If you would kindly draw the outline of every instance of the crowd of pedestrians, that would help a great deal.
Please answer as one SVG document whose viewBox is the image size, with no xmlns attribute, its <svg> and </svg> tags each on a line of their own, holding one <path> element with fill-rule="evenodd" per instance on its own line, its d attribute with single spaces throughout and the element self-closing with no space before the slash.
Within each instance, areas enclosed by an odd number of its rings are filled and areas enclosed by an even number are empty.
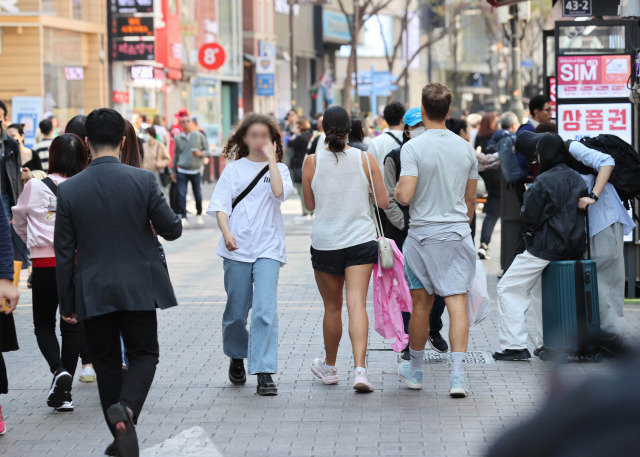
<svg viewBox="0 0 640 457">
<path fill-rule="evenodd" d="M 523 245 L 497 286 L 499 347 L 493 358 L 508 361 L 529 359 L 528 338 L 533 342 L 534 356 L 544 350 L 540 276 L 551 261 L 582 258 L 589 235 L 592 255 L 598 266 L 602 346 L 613 353 L 622 344 L 624 275 L 623 237 L 636 227 L 610 179 L 616 160 L 579 142 L 564 142 L 555 132 L 548 98 L 539 95 L 530 99 L 530 119 L 522 126 L 514 113 L 475 113 L 464 117 L 451 115 L 452 91 L 440 83 L 425 85 L 419 105 L 406 110 L 400 102 L 389 103 L 382 114 L 386 127 L 373 138 L 366 120 L 333 105 L 311 122 L 291 110 L 281 125 L 271 116 L 249 113 L 235 126 L 221 153 L 229 162 L 217 182 L 205 213 L 215 219 L 222 235 L 215 253 L 222 258 L 227 299 L 222 319 L 223 352 L 229 359 L 228 381 L 237 386 L 246 385 L 248 375 L 256 375 L 257 395 L 278 395 L 278 286 L 280 270 L 287 262 L 282 203 L 297 192 L 303 211 L 297 222 L 311 221 L 310 264 L 324 306 L 323 327 L 324 353 L 310 361 L 311 373 L 327 386 L 339 383 L 337 355 L 343 331 L 342 310 L 346 300 L 349 336 L 353 351 L 352 389 L 360 393 L 374 392 L 375 378 L 366 365 L 370 323 L 365 305 L 373 273 L 383 277 L 389 249 L 395 263 L 394 287 L 406 289 L 411 304 L 395 317 L 404 338 L 397 373 L 409 389 L 422 389 L 424 351 L 428 343 L 437 352 L 451 352 L 450 397 L 466 398 L 470 391 L 465 366 L 469 329 L 466 297 L 477 274 L 476 261 L 490 259 L 490 245 L 504 191 L 514 192 L 521 207 Z M 13 281 L 15 258 L 33 267 L 28 282 L 32 289 L 34 330 L 38 346 L 53 376 L 46 395 L 46 404 L 60 413 L 73 411 L 72 387 L 79 357 L 82 361 L 81 382 L 97 381 L 104 417 L 114 439 L 105 454 L 129 457 L 139 455 L 135 426 L 154 378 L 159 356 L 156 310 L 177 306 L 160 237 L 175 241 L 189 224 L 186 202 L 189 183 L 195 200 L 197 226 L 203 226 L 202 170 L 211 152 L 204 132 L 187 110 L 180 110 L 171 129 L 158 116 L 150 123 L 138 112 L 128 121 L 111 109 L 99 109 L 69 120 L 64 133 L 55 132 L 51 118 L 40 122 L 40 139 L 32 150 L 25 148 L 23 126 L 8 123 L 7 107 L 0 101 L 0 186 L 4 211 L 0 211 L 0 298 L 7 300 L 0 316 L 0 352 L 19 349 L 12 314 L 19 296 Z M 474 241 L 477 199 L 481 196 L 485 215 L 477 248 Z M 9 391 L 6 369 L 0 353 L 0 394 Z M 450 318 L 448 341 L 441 335 L 445 308 Z M 531 307 L 534 332 L 528 336 L 525 315 Z M 0 406 L 0 435 L 6 430 Z M 375 297 L 382 307 L 390 298 Z M 62 342 L 55 336 L 58 323 Z"/>
</svg>

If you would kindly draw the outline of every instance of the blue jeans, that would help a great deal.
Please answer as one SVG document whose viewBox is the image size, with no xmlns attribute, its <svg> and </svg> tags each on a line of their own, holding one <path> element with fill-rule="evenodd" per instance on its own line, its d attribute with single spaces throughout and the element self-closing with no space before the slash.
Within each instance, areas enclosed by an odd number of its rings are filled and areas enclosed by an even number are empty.
<svg viewBox="0 0 640 457">
<path fill-rule="evenodd" d="M 195 200 L 197 212 L 198 216 L 202 214 L 202 204 L 201 181 L 201 175 L 199 171 L 197 174 L 184 174 L 186 173 L 177 172 L 178 190 L 178 202 L 180 214 L 183 218 L 187 216 L 186 203 L 187 188 L 189 181 L 191 184 Z"/>
<path fill-rule="evenodd" d="M 248 358 L 248 374 L 267 373 L 277 373 L 278 329 L 277 302 L 277 287 L 281 263 L 273 259 L 259 258 L 254 263 L 242 262 L 227 259 L 223 259 L 225 289 L 227 293 L 227 301 L 222 321 L 223 339 L 223 351 L 227 357 L 239 359 Z M 252 310 L 250 331 L 246 330 L 249 310 Z"/>
</svg>

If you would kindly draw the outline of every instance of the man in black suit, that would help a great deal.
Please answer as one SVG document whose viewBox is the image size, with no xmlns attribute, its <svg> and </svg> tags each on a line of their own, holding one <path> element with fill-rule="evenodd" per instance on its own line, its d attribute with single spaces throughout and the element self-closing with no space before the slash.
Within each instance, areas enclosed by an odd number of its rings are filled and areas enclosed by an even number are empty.
<svg viewBox="0 0 640 457">
<path fill-rule="evenodd" d="M 156 313 L 155 309 L 176 306 L 177 302 L 168 273 L 162 261 L 155 232 L 168 240 L 175 240 L 182 235 L 181 221 L 168 205 L 153 173 L 124 165 L 118 160 L 124 142 L 125 121 L 118 112 L 108 109 L 97 109 L 86 118 L 87 140 L 93 159 L 88 168 L 59 186 L 54 241 L 57 265 L 57 280 L 61 314 L 68 323 L 83 321 L 97 376 L 99 392 L 104 414 L 115 441 L 107 450 L 110 454 L 124 457 L 139 456 L 138 443 L 134 427 L 153 380 L 159 355 Z M 127 375 L 123 377 L 121 358 L 120 334 L 123 339 L 130 365 Z"/>
</svg>

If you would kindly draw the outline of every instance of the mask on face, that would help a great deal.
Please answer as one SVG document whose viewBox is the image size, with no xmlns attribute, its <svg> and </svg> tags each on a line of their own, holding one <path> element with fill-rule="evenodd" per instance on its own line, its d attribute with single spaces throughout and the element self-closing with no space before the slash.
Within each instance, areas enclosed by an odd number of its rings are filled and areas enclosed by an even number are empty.
<svg viewBox="0 0 640 457">
<path fill-rule="evenodd" d="M 416 138 L 426 131 L 424 126 L 421 126 L 411 131 L 410 132 L 410 138 L 412 139 Z"/>
</svg>

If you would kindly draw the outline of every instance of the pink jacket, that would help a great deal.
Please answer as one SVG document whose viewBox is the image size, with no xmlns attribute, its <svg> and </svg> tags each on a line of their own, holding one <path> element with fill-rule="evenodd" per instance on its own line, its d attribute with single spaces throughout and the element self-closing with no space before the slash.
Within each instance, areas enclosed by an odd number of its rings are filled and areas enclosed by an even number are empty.
<svg viewBox="0 0 640 457">
<path fill-rule="evenodd" d="M 26 184 L 18 200 L 17 205 L 12 208 L 13 220 L 13 225 L 16 232 L 28 246 L 31 259 L 40 258 L 51 258 L 55 257 L 53 245 L 57 199 L 47 186 L 38 179 L 31 179 Z M 57 174 L 52 174 L 47 176 L 58 186 L 67 179 Z"/>
<path fill-rule="evenodd" d="M 412 312 L 412 302 L 409 290 L 404 274 L 404 257 L 393 240 L 390 240 L 394 255 L 394 264 L 393 268 L 386 270 L 382 268 L 379 262 L 374 266 L 374 302 L 375 330 L 386 339 L 396 338 L 396 341 L 391 345 L 395 352 L 402 352 L 408 344 L 409 337 L 404 331 L 404 324 L 401 312 Z"/>
</svg>

